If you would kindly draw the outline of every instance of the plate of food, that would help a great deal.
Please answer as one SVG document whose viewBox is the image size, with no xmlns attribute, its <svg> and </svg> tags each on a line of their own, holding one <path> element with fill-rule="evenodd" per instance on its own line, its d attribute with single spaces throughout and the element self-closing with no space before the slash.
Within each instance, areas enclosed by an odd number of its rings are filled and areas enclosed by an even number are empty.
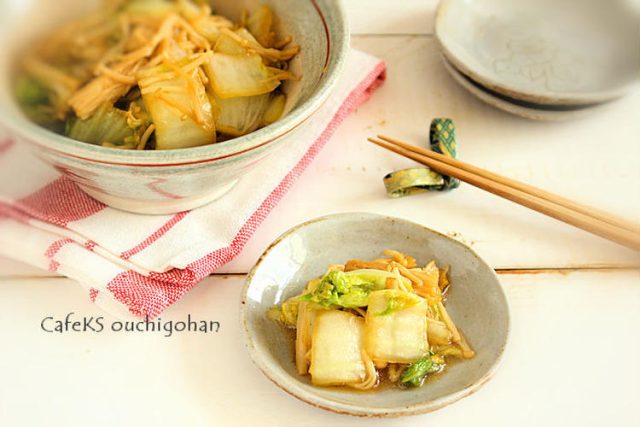
<svg viewBox="0 0 640 427">
<path fill-rule="evenodd" d="M 254 362 L 267 377 L 286 392 L 314 406 L 338 413 L 374 417 L 390 417 L 430 412 L 454 402 L 474 392 L 492 377 L 505 349 L 509 330 L 509 312 L 506 298 L 493 269 L 465 244 L 417 224 L 401 219 L 364 213 L 346 213 L 318 218 L 295 227 L 276 240 L 265 252 L 248 276 L 243 293 L 241 316 L 247 347 Z"/>
</svg>

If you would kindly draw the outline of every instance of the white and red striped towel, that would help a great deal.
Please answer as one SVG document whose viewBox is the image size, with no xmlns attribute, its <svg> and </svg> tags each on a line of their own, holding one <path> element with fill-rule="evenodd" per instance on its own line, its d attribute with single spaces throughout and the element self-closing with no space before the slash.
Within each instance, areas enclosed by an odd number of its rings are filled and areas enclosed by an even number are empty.
<svg viewBox="0 0 640 427">
<path fill-rule="evenodd" d="M 234 190 L 208 206 L 179 214 L 162 216 L 147 216 L 130 214 L 107 207 L 87 196 L 66 178 L 34 157 L 29 148 L 13 141 L 10 137 L 0 138 L 0 254 L 73 278 L 86 287 L 92 300 L 106 310 L 122 317 L 131 315 L 155 317 L 193 287 L 197 282 L 237 256 L 260 224 L 327 142 L 339 124 L 350 112 L 367 99 L 371 93 L 384 79 L 385 65 L 380 60 L 358 51 L 352 51 L 342 77 L 330 98 L 306 125 L 305 138 L 258 166 L 238 183 Z"/>
</svg>

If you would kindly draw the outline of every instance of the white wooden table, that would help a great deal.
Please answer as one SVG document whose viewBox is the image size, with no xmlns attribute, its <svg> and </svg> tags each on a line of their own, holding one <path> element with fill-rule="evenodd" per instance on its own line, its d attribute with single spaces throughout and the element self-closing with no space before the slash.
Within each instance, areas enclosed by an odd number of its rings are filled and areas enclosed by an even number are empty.
<svg viewBox="0 0 640 427">
<path fill-rule="evenodd" d="M 566 123 L 539 123 L 513 117 L 480 103 L 455 84 L 441 64 L 433 33 L 434 0 L 406 0 L 402 2 L 347 0 L 356 47 L 387 60 L 388 79 L 371 100 L 346 121 L 321 154 L 264 223 L 242 254 L 217 275 L 211 276 L 161 316 L 165 320 L 191 317 L 220 321 L 220 333 L 208 335 L 177 334 L 167 339 L 160 334 L 122 333 L 44 333 L 39 325 L 46 316 L 105 316 L 105 324 L 115 320 L 94 306 L 75 282 L 5 259 L 0 259 L 0 426 L 93 425 L 283 426 L 430 425 L 640 425 L 640 358 L 640 272 L 629 267 L 637 264 L 637 254 L 467 186 L 446 194 L 428 194 L 396 200 L 387 200 L 380 180 L 385 173 L 412 164 L 364 142 L 367 136 L 380 132 L 424 143 L 432 116 L 448 116 L 456 120 L 461 157 L 470 162 L 636 220 L 640 218 L 640 90 L 611 105 L 597 115 Z M 404 217 L 444 232 L 458 234 L 497 269 L 511 305 L 512 334 L 504 362 L 494 379 L 472 396 L 432 414 L 392 420 L 366 420 L 331 414 L 303 404 L 273 386 L 250 362 L 239 331 L 238 304 L 244 275 L 268 243 L 293 225 L 313 217 L 341 211 L 368 211 Z"/>
</svg>

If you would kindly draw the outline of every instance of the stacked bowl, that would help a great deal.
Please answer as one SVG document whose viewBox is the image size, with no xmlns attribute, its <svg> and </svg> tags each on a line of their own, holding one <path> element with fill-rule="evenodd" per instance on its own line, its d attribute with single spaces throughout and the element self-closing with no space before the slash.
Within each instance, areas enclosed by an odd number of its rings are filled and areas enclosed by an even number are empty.
<svg viewBox="0 0 640 427">
<path fill-rule="evenodd" d="M 514 2 L 509 0 L 441 0 L 436 19 L 436 34 L 448 73 L 467 90 L 485 102 L 508 112 L 533 119 L 556 120 L 573 117 L 594 109 L 625 94 L 640 74 L 640 11 L 624 0 L 607 2 L 595 0 L 568 0 L 561 2 L 550 0 L 531 0 Z"/>
</svg>

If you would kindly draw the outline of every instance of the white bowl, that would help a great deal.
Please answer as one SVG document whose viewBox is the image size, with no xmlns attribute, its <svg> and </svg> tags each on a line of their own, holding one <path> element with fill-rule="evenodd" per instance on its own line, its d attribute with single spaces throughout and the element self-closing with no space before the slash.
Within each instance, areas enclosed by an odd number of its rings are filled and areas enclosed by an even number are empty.
<svg viewBox="0 0 640 427">
<path fill-rule="evenodd" d="M 239 138 L 206 146 L 176 150 L 136 151 L 107 148 L 76 141 L 51 132 L 27 120 L 12 96 L 13 71 L 16 60 L 29 43 L 69 19 L 93 8 L 99 1 L 61 0 L 21 0 L 0 3 L 0 124 L 8 128 L 15 138 L 33 144 L 38 155 L 79 185 L 88 194 L 110 206 L 133 212 L 161 214 L 188 210 L 212 201 L 225 193 L 255 164 L 282 147 L 286 141 L 295 141 L 294 132 L 301 132 L 300 125 L 312 115 L 329 95 L 340 73 L 349 49 L 348 25 L 339 0 L 215 0 L 211 2 L 216 12 L 237 20 L 245 7 L 250 10 L 263 3 L 271 7 L 278 20 L 278 33 L 291 35 L 302 50 L 291 62 L 291 69 L 302 76 L 301 81 L 288 84 L 283 88 L 289 95 L 284 117 L 271 125 Z"/>
<path fill-rule="evenodd" d="M 599 110 L 599 105 L 592 106 L 560 105 L 546 105 L 536 104 L 511 98 L 488 89 L 464 74 L 453 66 L 444 56 L 443 62 L 446 69 L 453 78 L 459 84 L 470 93 L 487 104 L 506 112 L 528 119 L 544 121 L 562 121 L 577 118 Z"/>
<path fill-rule="evenodd" d="M 638 44 L 640 34 L 639 13 L 623 1 L 577 0 L 441 0 L 436 17 L 436 34 L 445 56 L 457 69 L 489 89 L 517 99 L 543 104 L 589 104 L 613 99 L 622 95 L 631 83 L 637 80 L 640 70 L 640 51 Z"/>
<path fill-rule="evenodd" d="M 506 346 L 509 330 L 509 312 L 506 299 L 495 272 L 470 248 L 458 241 L 414 223 L 401 219 L 365 213 L 347 213 L 318 218 L 295 227 L 280 237 L 266 250 L 248 276 L 243 293 L 241 316 L 247 345 L 252 359 L 262 372 L 278 386 L 292 395 L 312 405 L 338 413 L 372 417 L 391 417 L 429 412 L 450 404 L 476 391 L 491 378 L 497 367 Z M 266 317 L 270 308 L 301 292 L 308 281 L 323 274 L 329 264 L 342 263 L 350 259 L 372 259 L 380 257 L 385 249 L 396 249 L 416 258 L 419 264 L 425 264 L 434 258 L 439 265 L 449 265 L 451 286 L 447 294 L 447 310 L 477 353 L 474 358 L 450 365 L 440 377 L 419 388 L 412 389 L 386 388 L 377 391 L 365 392 L 313 386 L 308 377 L 298 375 L 295 368 L 291 338 L 279 324 Z"/>
</svg>

